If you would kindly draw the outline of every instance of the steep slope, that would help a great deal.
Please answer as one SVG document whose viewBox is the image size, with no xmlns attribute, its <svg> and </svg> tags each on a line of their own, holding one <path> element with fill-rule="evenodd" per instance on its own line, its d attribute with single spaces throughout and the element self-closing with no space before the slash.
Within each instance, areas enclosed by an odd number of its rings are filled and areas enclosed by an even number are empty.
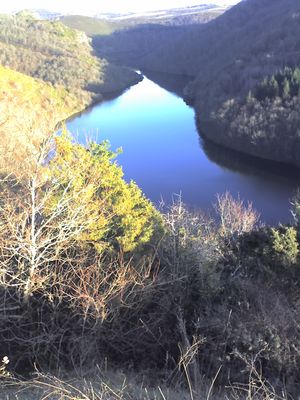
<svg viewBox="0 0 300 400">
<path fill-rule="evenodd" d="M 271 79 L 274 74 L 282 73 L 286 67 L 294 69 L 300 65 L 300 0 L 244 0 L 216 19 L 204 25 L 194 25 L 170 30 L 166 29 L 160 34 L 150 27 L 114 33 L 111 37 L 97 41 L 97 47 L 109 57 L 123 63 L 146 69 L 190 76 L 192 80 L 185 90 L 186 100 L 195 106 L 199 130 L 207 137 L 223 145 L 258 156 L 300 165 L 300 155 L 291 149 L 298 149 L 298 130 L 294 128 L 300 125 L 298 93 L 291 92 L 284 99 L 282 89 L 270 104 L 270 99 L 253 99 L 251 108 L 246 105 L 249 92 L 254 92 L 265 78 Z M 285 151 L 279 144 L 285 139 Z M 274 118 L 274 111 L 279 117 Z M 146 41 L 147 36 L 151 39 Z"/>
<path fill-rule="evenodd" d="M 300 112 L 300 98 L 297 90 L 284 93 L 283 83 L 286 77 L 288 85 L 292 85 L 292 76 L 296 67 L 300 65 L 300 48 L 298 39 L 300 35 L 300 3 L 296 0 L 247 0 L 234 8 L 220 19 L 228 29 L 220 34 L 221 43 L 215 46 L 211 45 L 209 52 L 202 57 L 203 66 L 199 65 L 197 77 L 186 89 L 186 94 L 195 106 L 199 130 L 209 138 L 223 145 L 264 158 L 300 165 L 300 145 L 299 140 Z M 279 87 L 276 95 L 260 97 L 258 93 L 260 86 L 264 80 L 271 80 L 273 75 L 277 75 Z M 291 72 L 284 76 L 286 67 L 292 68 Z"/>
<path fill-rule="evenodd" d="M 104 19 L 93 18 L 77 16 L 70 16 L 61 19 L 62 22 L 71 27 L 82 30 L 93 38 L 93 45 L 99 55 L 106 57 L 111 61 L 120 64 L 132 66 L 140 68 L 143 67 L 154 70 L 165 71 L 161 62 L 156 63 L 156 55 L 160 48 L 164 59 L 166 51 L 169 55 L 176 45 L 184 35 L 191 31 L 198 30 L 204 24 L 216 18 L 225 12 L 226 7 L 220 7 L 210 4 L 197 6 L 184 8 L 178 8 L 138 14 L 131 13 L 119 16 L 109 15 Z"/>
<path fill-rule="evenodd" d="M 299 35 L 299 20 L 300 4 L 298 0 L 245 0 L 227 11 L 216 19 L 206 24 L 189 27 L 183 27 L 179 35 L 173 37 L 173 41 L 166 41 L 163 34 L 153 51 L 137 61 L 139 67 L 146 66 L 151 69 L 179 74 L 186 73 L 197 78 L 197 84 L 206 87 L 212 80 L 223 78 L 229 78 L 226 74 L 230 73 L 232 81 L 236 81 L 235 73 L 240 76 L 239 80 L 247 88 L 262 77 L 278 68 L 292 62 L 296 62 L 300 60 Z M 125 35 L 129 46 L 139 39 L 140 55 L 143 51 L 142 40 L 138 38 L 138 32 L 131 30 L 124 32 L 117 32 L 104 42 L 115 53 L 125 42 L 121 36 Z M 240 90 L 237 84 L 232 90 Z M 122 61 L 126 63 L 126 55 Z"/>
<path fill-rule="evenodd" d="M 24 12 L 14 16 L 0 16 L 0 64 L 31 76 L 51 83 L 65 86 L 69 92 L 75 95 L 83 107 L 92 102 L 101 99 L 103 93 L 127 88 L 131 83 L 136 83 L 139 79 L 135 73 L 125 68 L 120 68 L 116 74 L 116 67 L 112 66 L 104 59 L 99 59 L 93 55 L 90 39 L 82 32 L 69 28 L 57 21 L 39 21 L 28 13 Z M 113 74 L 114 80 L 110 79 Z"/>
<path fill-rule="evenodd" d="M 7 169 L 11 172 L 16 172 L 16 168 L 25 168 L 25 163 L 28 155 L 34 154 L 34 150 L 47 135 L 51 134 L 59 121 L 63 120 L 80 109 L 76 97 L 67 92 L 63 87 L 54 87 L 50 84 L 47 84 L 7 68 L 0 66 L 0 135 L 1 139 L 0 152 L 0 168 L 3 173 L 3 168 Z"/>
<path fill-rule="evenodd" d="M 191 65 L 191 72 L 198 77 L 195 82 L 197 90 L 206 88 L 215 81 L 220 84 L 223 97 L 227 97 L 229 93 L 244 94 L 264 77 L 287 65 L 299 63 L 300 59 L 299 35 L 300 31 L 299 19 L 300 15 L 300 3 L 296 0 L 246 0 L 231 9 L 226 13 L 210 24 L 203 30 L 196 41 L 189 38 L 193 48 L 183 47 L 183 52 L 177 52 L 179 66 L 186 62 Z M 192 54 L 194 55 L 192 63 Z"/>
<path fill-rule="evenodd" d="M 175 50 L 176 44 L 187 30 L 194 29 L 194 26 L 168 26 L 150 23 L 152 24 L 140 24 L 123 30 L 117 31 L 108 36 L 98 35 L 93 36 L 93 45 L 98 54 L 102 54 L 110 61 L 125 65 L 132 66 L 141 69 L 149 69 L 154 71 L 167 72 L 172 72 L 172 68 L 170 64 L 165 68 L 164 64 L 159 61 L 156 56 L 158 49 L 162 48 L 162 54 L 166 51 L 172 54 Z"/>
</svg>

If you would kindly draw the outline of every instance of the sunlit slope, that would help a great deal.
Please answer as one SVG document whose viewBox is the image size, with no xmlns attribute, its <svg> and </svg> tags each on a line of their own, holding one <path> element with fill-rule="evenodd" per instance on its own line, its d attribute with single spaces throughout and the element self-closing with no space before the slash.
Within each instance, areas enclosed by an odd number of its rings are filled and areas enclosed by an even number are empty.
<svg viewBox="0 0 300 400">
<path fill-rule="evenodd" d="M 57 123 L 78 110 L 78 104 L 76 98 L 68 93 L 64 88 L 60 87 L 54 88 L 51 84 L 47 84 L 7 68 L 0 66 L 0 149 L 1 169 L 5 166 L 11 166 L 14 172 L 16 168 L 23 168 L 17 163 L 22 163 L 29 155 L 34 153 L 36 146 L 40 144 L 42 140 L 54 130 Z"/>
<path fill-rule="evenodd" d="M 125 23 L 109 21 L 104 19 L 78 15 L 67 15 L 69 16 L 64 16 L 59 20 L 70 28 L 75 29 L 82 31 L 91 36 L 96 35 L 108 35 L 121 28 L 126 26 Z"/>
<path fill-rule="evenodd" d="M 106 60 L 94 56 L 90 41 L 85 33 L 70 28 L 58 21 L 39 21 L 26 12 L 11 16 L 0 15 L 0 64 L 36 78 L 41 79 L 54 85 L 62 85 L 71 93 L 77 97 L 77 101 L 81 104 L 82 108 L 94 101 L 101 100 L 103 93 L 117 89 L 125 89 L 137 79 L 135 73 L 128 70 L 120 69 L 118 79 L 112 81 L 108 72 L 110 65 Z"/>
</svg>

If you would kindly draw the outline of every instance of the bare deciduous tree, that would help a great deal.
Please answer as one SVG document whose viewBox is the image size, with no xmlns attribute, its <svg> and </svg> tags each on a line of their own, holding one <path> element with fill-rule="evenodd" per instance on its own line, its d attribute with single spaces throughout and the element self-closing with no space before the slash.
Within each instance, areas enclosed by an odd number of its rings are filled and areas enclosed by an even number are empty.
<svg viewBox="0 0 300 400">
<path fill-rule="evenodd" d="M 217 196 L 217 201 L 215 205 L 215 210 L 217 211 L 220 221 L 220 234 L 224 237 L 235 235 L 240 235 L 243 233 L 250 232 L 254 227 L 257 223 L 259 219 L 259 214 L 254 210 L 251 201 L 246 206 L 240 198 L 234 199 L 230 193 L 226 192 L 225 194 Z"/>
<path fill-rule="evenodd" d="M 40 284 L 44 287 L 48 278 L 46 273 L 50 266 L 61 261 L 62 254 L 66 255 L 75 245 L 77 239 L 94 221 L 95 215 L 89 212 L 85 201 L 87 188 L 82 188 L 75 194 L 82 198 L 82 202 L 74 202 L 74 193 L 69 190 L 73 183 L 72 178 L 62 190 L 60 181 L 52 179 L 47 166 L 43 165 L 51 147 L 51 140 L 46 140 L 37 153 L 32 155 L 30 162 L 32 167 L 28 174 L 20 179 L 10 176 L 3 179 L 0 186 L 1 195 L 0 214 L 1 244 L 1 257 L 2 283 L 13 284 L 18 287 L 23 294 L 24 302 L 28 302 L 28 299 L 34 290 L 38 289 Z M 55 198 L 55 203 L 51 200 Z"/>
</svg>

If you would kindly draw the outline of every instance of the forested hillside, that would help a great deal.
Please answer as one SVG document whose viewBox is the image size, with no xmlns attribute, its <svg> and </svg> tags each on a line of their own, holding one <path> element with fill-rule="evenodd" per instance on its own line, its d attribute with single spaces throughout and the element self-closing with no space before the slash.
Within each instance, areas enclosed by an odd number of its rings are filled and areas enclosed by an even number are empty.
<svg viewBox="0 0 300 400">
<path fill-rule="evenodd" d="M 207 124 L 207 132 L 208 137 L 214 138 L 217 142 L 244 152 L 246 147 L 247 153 L 264 158 L 300 165 L 300 95 L 299 91 L 300 79 L 299 68 L 286 68 L 267 78 L 266 78 L 244 97 L 227 101 L 213 114 Z M 198 118 L 199 130 L 203 122 Z"/>
<path fill-rule="evenodd" d="M 200 26 L 216 18 L 225 12 L 227 8 L 211 5 L 202 5 L 192 7 L 167 10 L 163 10 L 143 15 L 131 15 L 106 19 L 81 16 L 70 16 L 62 17 L 61 21 L 69 27 L 78 29 L 82 31 L 93 38 L 93 46 L 99 55 L 108 56 L 111 61 L 140 68 L 141 66 L 155 70 L 147 57 L 152 57 L 161 47 L 169 53 L 186 32 L 198 30 Z M 164 69 L 160 65 L 158 69 L 160 71 Z"/>
<path fill-rule="evenodd" d="M 0 66 L 0 109 L 1 113 L 0 120 L 0 134 L 1 138 L 0 153 L 0 168 L 3 174 L 3 170 L 15 173 L 22 173 L 26 167 L 26 161 L 28 154 L 34 153 L 43 141 L 50 136 L 59 122 L 65 119 L 72 114 L 80 110 L 78 102 L 75 96 L 70 94 L 64 87 L 56 85 L 55 87 L 49 83 L 44 83 L 22 74 L 4 67 Z"/>
<path fill-rule="evenodd" d="M 297 113 L 293 112 L 298 103 L 297 94 L 291 93 L 290 102 L 284 101 L 280 106 L 286 111 L 277 120 L 273 120 L 271 130 L 268 124 L 258 124 L 252 119 L 246 117 L 245 124 L 253 127 L 243 134 L 243 146 L 235 135 L 237 120 L 243 118 L 236 109 L 241 110 L 249 91 L 255 91 L 257 86 L 265 79 L 270 79 L 272 75 L 278 73 L 286 67 L 294 68 L 300 65 L 300 49 L 299 45 L 300 25 L 300 3 L 296 0 L 245 0 L 232 8 L 216 19 L 204 25 L 182 27 L 158 32 L 152 27 L 142 27 L 115 33 L 109 37 L 95 40 L 96 47 L 113 60 L 140 68 L 191 76 L 191 82 L 185 90 L 185 98 L 194 105 L 197 113 L 198 126 L 201 133 L 219 143 L 263 157 L 299 164 L 300 159 L 278 148 L 278 141 L 273 141 L 275 131 L 282 131 L 282 121 L 293 119 L 292 126 L 287 128 L 290 133 L 286 134 L 290 149 L 296 146 L 297 131 L 292 127 L 299 123 Z M 272 109 L 260 101 L 266 121 L 272 119 Z M 264 143 L 255 140 L 256 135 L 265 137 Z M 267 152 L 267 146 L 273 149 Z M 273 151 L 276 146 L 278 151 Z"/>
<path fill-rule="evenodd" d="M 140 79 L 135 73 L 125 68 L 121 68 L 111 65 L 104 59 L 99 59 L 94 56 L 88 37 L 82 32 L 68 28 L 62 23 L 55 21 L 39 21 L 26 12 L 14 16 L 0 15 L 0 64 L 36 78 L 41 79 L 54 85 L 62 85 L 71 93 L 76 96 L 77 100 L 83 107 L 92 102 L 101 99 L 103 93 L 121 90 L 126 88 Z"/>
<path fill-rule="evenodd" d="M 162 47 L 168 52 L 175 52 L 177 43 L 185 32 L 199 28 L 192 25 L 188 27 L 159 25 L 155 24 L 142 24 L 130 28 L 115 32 L 110 36 L 97 35 L 93 36 L 93 45 L 98 54 L 103 54 L 110 60 L 117 63 L 156 71 L 169 72 L 172 67 L 167 64 L 166 68 L 159 60 L 155 66 L 152 61 L 156 59 L 156 51 Z"/>
<path fill-rule="evenodd" d="M 216 19 L 204 25 L 182 28 L 180 38 L 175 36 L 172 47 L 166 42 L 162 31 L 161 44 L 156 46 L 155 51 L 149 53 L 138 62 L 138 66 L 144 66 L 148 68 L 167 72 L 197 76 L 197 84 L 206 87 L 211 87 L 216 80 L 227 82 L 228 88 L 222 87 L 237 92 L 241 89 L 247 91 L 249 87 L 263 79 L 268 74 L 272 74 L 276 69 L 299 61 L 300 55 L 298 36 L 300 3 L 296 0 L 245 0 L 230 9 Z M 115 53 L 123 41 L 122 35 L 126 35 L 129 47 L 134 45 L 135 40 L 138 40 L 136 31 L 133 30 L 130 41 L 130 31 L 124 32 L 117 32 L 104 40 L 109 55 L 108 46 Z M 226 78 L 232 80 L 230 85 Z M 140 46 L 141 53 L 145 50 Z"/>
<path fill-rule="evenodd" d="M 300 98 L 296 87 L 297 75 L 297 68 L 300 64 L 300 50 L 298 38 L 300 34 L 300 3 L 294 0 L 282 1 L 265 1 L 248 0 L 233 8 L 228 14 L 232 20 L 231 25 L 235 33 L 235 38 L 231 35 L 224 36 L 232 46 L 231 55 L 224 44 L 226 59 L 220 60 L 221 49 L 213 48 L 210 63 L 203 59 L 210 70 L 201 67 L 195 81 L 190 84 L 186 91 L 187 96 L 191 98 L 195 105 L 199 130 L 207 136 L 221 144 L 265 158 L 300 165 L 299 149 L 299 108 Z M 272 82 L 275 76 L 278 81 L 274 83 L 279 87 L 272 93 L 263 96 L 259 95 L 259 88 L 264 86 L 264 82 Z M 218 60 L 214 66 L 212 59 Z"/>
<path fill-rule="evenodd" d="M 296 193 L 291 201 L 291 221 L 289 225 L 267 226 L 262 224 L 252 204 L 227 193 L 217 194 L 211 214 L 189 211 L 180 198 L 172 204 L 158 209 L 146 198 L 135 182 L 125 181 L 115 153 L 107 142 L 78 144 L 65 129 L 56 136 L 57 123 L 100 96 L 102 91 L 136 76 L 94 56 L 87 36 L 58 22 L 38 21 L 25 13 L 0 19 L 0 172 L 0 396 L 8 399 L 99 400 L 221 400 L 298 400 L 300 391 L 300 193 Z M 126 64 L 185 74 L 195 79 L 185 88 L 186 97 L 196 107 L 199 129 L 216 142 L 261 156 L 299 163 L 300 68 L 299 39 L 300 4 L 295 0 L 247 0 L 206 26 L 170 27 L 141 26 L 115 33 L 99 40 L 98 50 Z"/>
</svg>

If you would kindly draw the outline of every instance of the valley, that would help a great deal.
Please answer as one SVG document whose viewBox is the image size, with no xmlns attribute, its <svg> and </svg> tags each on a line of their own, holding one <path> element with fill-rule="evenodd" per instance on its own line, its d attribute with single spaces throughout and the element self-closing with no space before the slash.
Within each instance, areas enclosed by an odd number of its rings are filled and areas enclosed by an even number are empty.
<svg viewBox="0 0 300 400">
<path fill-rule="evenodd" d="M 253 96 L 252 109 L 256 109 L 255 116 L 247 112 L 247 95 L 255 92 L 264 79 L 271 79 L 274 74 L 283 73 L 285 68 L 296 68 L 300 62 L 300 54 L 298 41 L 300 6 L 297 0 L 288 0 L 283 3 L 281 0 L 254 0 L 242 2 L 206 24 L 164 27 L 149 24 L 118 31 L 109 36 L 94 35 L 93 42 L 96 50 L 115 62 L 124 65 L 128 65 L 140 69 L 185 75 L 191 78 L 184 91 L 184 99 L 195 107 L 199 132 L 207 138 L 221 145 L 259 157 L 292 164 L 299 165 L 298 150 L 291 151 L 298 148 L 299 102 L 298 93 L 290 92 L 278 105 L 270 104 L 270 97 L 258 101 Z M 276 140 L 281 134 L 285 135 L 288 148 L 283 152 Z M 294 119 L 290 126 L 282 127 L 285 120 Z M 271 121 L 277 106 L 280 111 L 275 119 Z M 261 121 L 267 115 L 266 121 Z"/>
<path fill-rule="evenodd" d="M 88 0 L 83 4 L 41 0 L 24 0 L 22 10 L 17 0 L 0 6 L 0 144 L 0 399 L 13 400 L 298 400 L 300 391 L 300 54 L 300 0 L 215 0 L 215 4 L 184 0 L 135 3 L 130 0 L 96 3 Z"/>
</svg>

